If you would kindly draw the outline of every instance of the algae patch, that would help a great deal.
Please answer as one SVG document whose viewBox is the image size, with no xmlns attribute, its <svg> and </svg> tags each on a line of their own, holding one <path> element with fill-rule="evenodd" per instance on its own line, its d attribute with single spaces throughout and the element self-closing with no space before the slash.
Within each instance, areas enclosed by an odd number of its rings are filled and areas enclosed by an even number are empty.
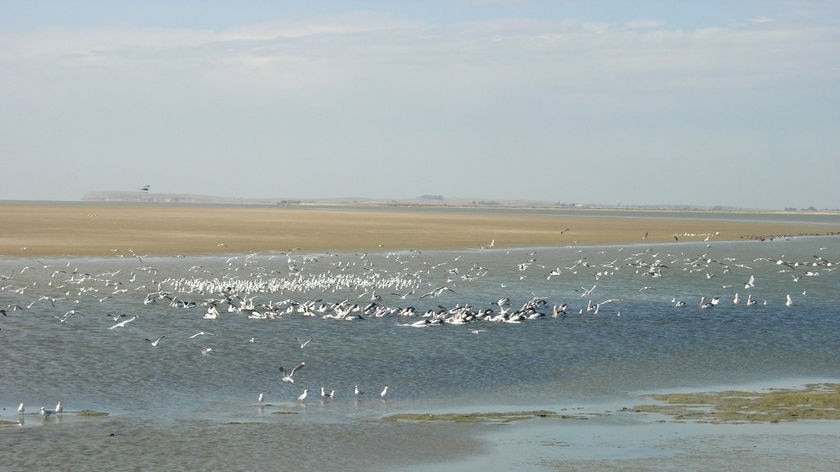
<svg viewBox="0 0 840 472">
<path fill-rule="evenodd" d="M 404 413 L 396 414 L 384 417 L 383 420 L 391 422 L 405 421 L 416 422 L 441 422 L 464 423 L 484 423 L 505 424 L 517 421 L 539 418 L 582 419 L 587 419 L 587 416 L 581 415 L 575 415 L 559 414 L 555 412 L 544 410 L 538 410 L 534 411 L 502 412 L 447 413 L 438 414 L 422 413 Z"/>
<path fill-rule="evenodd" d="M 77 416 L 86 417 L 102 417 L 110 415 L 108 414 L 110 413 L 90 410 L 85 409 L 85 410 L 78 411 Z"/>
<path fill-rule="evenodd" d="M 659 413 L 671 416 L 675 421 L 691 421 L 713 423 L 782 422 L 796 421 L 801 419 L 814 420 L 820 419 L 835 420 L 840 419 L 840 384 L 828 383 L 824 384 L 808 384 L 802 389 L 796 390 L 778 389 L 762 392 L 727 391 L 708 393 L 666 394 L 655 394 L 647 396 L 664 403 L 649 405 L 640 405 L 624 411 Z"/>
</svg>

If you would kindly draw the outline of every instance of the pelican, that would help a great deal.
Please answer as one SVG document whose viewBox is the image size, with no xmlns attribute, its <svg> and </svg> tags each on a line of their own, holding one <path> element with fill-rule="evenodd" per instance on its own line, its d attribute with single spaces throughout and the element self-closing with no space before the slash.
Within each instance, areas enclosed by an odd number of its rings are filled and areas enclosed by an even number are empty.
<svg viewBox="0 0 840 472">
<path fill-rule="evenodd" d="M 282 365 L 279 369 L 282 375 L 281 381 L 287 383 L 294 383 L 293 375 L 297 370 L 303 368 L 305 365 L 305 361 L 300 364 L 287 373 L 286 369 Z"/>
<path fill-rule="evenodd" d="M 215 305 L 210 305 L 207 310 L 207 312 L 203 315 L 203 319 L 212 319 L 214 320 L 219 318 L 220 314 Z"/>
</svg>

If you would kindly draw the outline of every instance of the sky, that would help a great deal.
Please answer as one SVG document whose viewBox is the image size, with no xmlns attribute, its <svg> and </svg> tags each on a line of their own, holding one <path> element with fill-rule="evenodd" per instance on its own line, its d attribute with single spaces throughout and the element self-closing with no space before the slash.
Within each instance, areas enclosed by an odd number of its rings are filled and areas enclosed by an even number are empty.
<svg viewBox="0 0 840 472">
<path fill-rule="evenodd" d="M 607 205 L 695 205 L 767 209 L 798 208 L 839 209 L 840 195 L 840 1 L 582 1 L 570 0 L 238 1 L 0 1 L 0 200 L 80 200 L 88 191 L 135 190 L 148 184 L 152 191 L 244 198 L 309 199 L 320 198 L 409 199 L 424 195 L 496 201 L 519 200 Z"/>
</svg>

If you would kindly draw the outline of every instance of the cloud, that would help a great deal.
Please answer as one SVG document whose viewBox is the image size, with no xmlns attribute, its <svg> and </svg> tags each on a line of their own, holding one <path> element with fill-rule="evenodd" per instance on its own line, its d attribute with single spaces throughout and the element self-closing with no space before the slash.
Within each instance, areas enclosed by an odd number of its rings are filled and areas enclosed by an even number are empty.
<svg viewBox="0 0 840 472">
<path fill-rule="evenodd" d="M 175 166 L 182 172 L 203 172 L 200 162 L 217 169 L 234 162 L 264 167 L 254 187 L 237 187 L 236 193 L 273 194 L 267 177 L 290 168 L 332 178 L 317 188 L 296 179 L 284 186 L 283 196 L 343 190 L 341 177 L 355 173 L 386 176 L 373 191 L 381 195 L 437 193 L 493 198 L 514 197 L 519 187 L 499 185 L 479 191 L 463 188 L 463 175 L 475 172 L 496 183 L 525 166 L 540 169 L 542 197 L 553 199 L 551 175 L 565 175 L 570 182 L 590 182 L 592 169 L 573 166 L 576 157 L 615 169 L 610 181 L 621 184 L 627 175 L 646 176 L 649 162 L 673 163 L 672 155 L 711 165 L 738 158 L 751 163 L 750 148 L 767 155 L 792 148 L 830 128 L 839 77 L 836 32 L 815 22 L 745 21 L 692 29 L 679 28 L 659 19 L 601 21 L 567 18 L 494 18 L 485 20 L 438 22 L 364 13 L 242 24 L 216 29 L 117 27 L 0 32 L 0 99 L 7 111 L 0 140 L 17 155 L 118 155 L 125 159 L 149 159 L 142 165 Z M 793 143 L 779 143 L 787 126 L 817 130 Z M 207 193 L 206 183 L 225 174 L 207 174 L 195 192 Z M 406 191 L 397 174 L 425 188 Z M 31 129 L 50 130 L 52 144 Z M 677 185 L 674 190 L 689 192 L 692 185 Z M 73 198 L 98 185 L 88 183 Z M 461 170 L 441 175 L 440 168 Z"/>
</svg>

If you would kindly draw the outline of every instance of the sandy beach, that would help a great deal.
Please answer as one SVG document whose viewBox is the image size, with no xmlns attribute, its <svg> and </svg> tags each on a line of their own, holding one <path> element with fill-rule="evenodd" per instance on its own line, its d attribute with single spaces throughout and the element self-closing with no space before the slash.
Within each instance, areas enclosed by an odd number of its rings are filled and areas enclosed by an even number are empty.
<svg viewBox="0 0 840 472">
<path fill-rule="evenodd" d="M 118 254 L 161 255 L 239 253 L 257 251 L 326 251 L 481 248 L 492 244 L 496 247 L 586 245 L 671 242 L 677 237 L 684 241 L 752 239 L 785 236 L 837 234 L 840 225 L 782 223 L 682 218 L 641 217 L 542 215 L 496 211 L 468 212 L 383 208 L 364 209 L 344 207 L 329 208 L 71 203 L 0 203 L 0 256 L 97 256 Z"/>
</svg>

